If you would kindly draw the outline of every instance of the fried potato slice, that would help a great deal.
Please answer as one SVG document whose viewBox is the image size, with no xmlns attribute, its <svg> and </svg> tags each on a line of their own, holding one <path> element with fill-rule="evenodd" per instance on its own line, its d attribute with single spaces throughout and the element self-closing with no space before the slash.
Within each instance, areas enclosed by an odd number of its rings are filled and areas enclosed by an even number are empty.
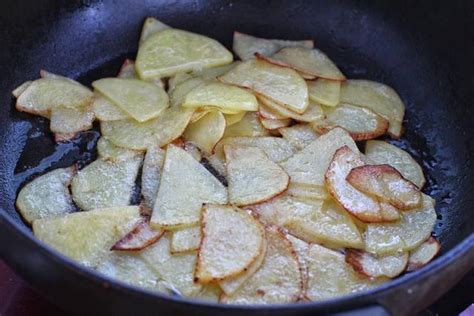
<svg viewBox="0 0 474 316">
<path fill-rule="evenodd" d="M 118 107 L 104 96 L 97 92 L 96 92 L 93 100 L 91 106 L 92 111 L 93 111 L 95 116 L 101 121 L 111 121 L 122 120 L 130 118 L 130 116 Z"/>
<path fill-rule="evenodd" d="M 64 216 L 56 218 L 38 219 L 33 222 L 33 231 L 36 237 L 64 255 L 89 267 L 97 266 L 103 259 L 107 257 L 110 248 L 118 238 L 131 229 L 141 219 L 138 206 L 128 206 L 126 207 L 117 207 L 98 209 L 86 212 L 79 212 L 68 214 Z"/>
<path fill-rule="evenodd" d="M 202 239 L 198 253 L 194 278 L 195 282 L 204 284 L 227 279 L 234 277 L 245 271 L 256 259 L 263 250 L 265 234 L 263 225 L 246 211 L 230 206 L 208 204 L 203 207 L 201 228 L 202 230 Z"/>
<path fill-rule="evenodd" d="M 55 133 L 60 134 L 73 134 L 90 129 L 91 129 L 95 117 L 93 112 L 89 106 L 82 108 L 68 108 L 60 106 L 55 108 L 51 109 L 50 124 L 50 130 Z"/>
<path fill-rule="evenodd" d="M 290 176 L 293 182 L 315 186 L 324 186 L 325 184 L 324 176 L 336 150 L 343 146 L 347 146 L 354 151 L 357 152 L 358 148 L 353 140 L 347 132 L 340 128 L 336 128 L 321 136 L 287 160 L 281 163 L 281 165 Z"/>
<path fill-rule="evenodd" d="M 318 49 L 312 49 L 301 47 L 286 47 L 269 57 L 258 55 L 257 58 L 261 58 L 266 60 L 269 62 L 285 67 L 289 67 L 301 73 L 309 78 L 314 77 L 312 78 L 318 77 L 333 80 L 342 81 L 346 79 L 345 77 L 333 62 L 329 58 L 328 56 Z"/>
<path fill-rule="evenodd" d="M 275 39 L 268 39 L 260 38 L 238 32 L 234 32 L 233 41 L 233 50 L 240 59 L 244 61 L 254 58 L 255 53 L 257 53 L 268 56 L 272 55 L 282 48 L 285 47 L 291 47 L 298 46 L 308 48 L 313 48 L 315 43 L 311 40 L 292 41 Z"/>
<path fill-rule="evenodd" d="M 439 252 L 441 248 L 440 243 L 433 237 L 431 236 L 419 246 L 410 252 L 408 260 L 408 265 L 406 271 L 410 272 L 417 270 L 421 268 L 430 262 Z"/>
<path fill-rule="evenodd" d="M 205 80 L 212 81 L 223 75 L 240 63 L 240 61 L 235 61 L 231 63 L 226 65 L 215 67 L 198 70 L 193 71 L 190 75 L 202 77 Z"/>
<path fill-rule="evenodd" d="M 246 113 L 247 112 L 243 111 L 242 112 L 235 114 L 224 114 L 224 115 L 226 122 L 226 126 L 230 126 L 235 124 L 241 121 L 244 117 Z"/>
<path fill-rule="evenodd" d="M 135 67 L 135 62 L 132 60 L 127 58 L 127 59 L 124 60 L 118 74 L 117 73 L 117 78 L 133 79 L 137 79 L 138 78 L 136 74 Z"/>
<path fill-rule="evenodd" d="M 280 114 L 261 102 L 259 102 L 259 110 L 258 110 L 260 118 L 270 119 L 277 120 L 286 119 L 289 117 L 281 114 Z"/>
<path fill-rule="evenodd" d="M 16 98 L 20 98 L 18 97 L 30 86 L 33 81 L 26 81 L 12 91 L 12 95 Z"/>
<path fill-rule="evenodd" d="M 341 85 L 340 101 L 342 102 L 365 107 L 382 116 L 389 121 L 389 127 L 388 132 L 392 137 L 399 138 L 402 132 L 402 123 L 405 110 L 405 106 L 396 92 L 390 87 L 380 83 L 364 80 L 348 80 Z"/>
<path fill-rule="evenodd" d="M 181 136 L 184 132 L 189 123 L 194 111 L 193 109 L 185 109 L 181 107 L 173 107 L 167 109 L 161 116 L 157 118 L 155 131 L 153 135 L 153 143 L 161 147 L 165 146 Z"/>
<path fill-rule="evenodd" d="M 330 196 L 325 186 L 304 186 L 297 184 L 299 183 L 290 182 L 287 193 L 297 199 L 308 200 L 324 200 L 329 198 Z"/>
<path fill-rule="evenodd" d="M 140 45 L 146 41 L 150 36 L 156 33 L 170 28 L 169 26 L 160 21 L 153 17 L 147 17 L 144 22 L 143 25 L 140 37 L 139 44 Z"/>
<path fill-rule="evenodd" d="M 384 165 L 369 165 L 357 167 L 351 170 L 346 179 L 349 183 L 357 189 L 368 194 L 375 196 L 379 199 L 392 205 L 398 209 L 407 210 L 414 208 L 420 205 L 421 201 L 421 194 L 418 188 L 413 183 L 406 179 L 394 168 L 386 164 Z"/>
<path fill-rule="evenodd" d="M 68 187 L 77 171 L 76 166 L 70 166 L 72 167 L 56 169 L 38 177 L 25 185 L 18 194 L 16 202 L 16 206 L 20 213 L 27 223 L 31 224 L 34 220 L 46 218 L 54 218 L 74 211 L 75 209 Z"/>
<path fill-rule="evenodd" d="M 111 247 L 111 250 L 122 251 L 138 251 L 143 249 L 158 241 L 163 235 L 164 231 L 160 229 L 156 230 L 151 227 L 147 219 L 143 219 L 143 220 L 127 233 Z"/>
<path fill-rule="evenodd" d="M 231 84 L 250 89 L 260 95 L 262 95 L 275 102 L 297 113 L 304 113 L 307 108 L 309 103 L 308 98 L 308 88 L 303 78 L 297 73 L 291 69 L 279 67 L 263 61 L 252 60 L 241 63 L 219 78 L 221 82 Z"/>
<path fill-rule="evenodd" d="M 99 158 L 106 160 L 113 161 L 111 162 L 133 159 L 142 155 L 143 153 L 140 151 L 124 148 L 114 145 L 108 138 L 104 136 L 98 139 L 97 146 L 97 150 Z"/>
<path fill-rule="evenodd" d="M 150 146 L 146 152 L 143 164 L 141 180 L 141 194 L 143 197 L 142 203 L 147 209 L 152 210 L 155 204 L 156 199 L 160 182 L 161 175 L 164 162 L 165 158 L 165 151 L 158 146 Z"/>
<path fill-rule="evenodd" d="M 286 108 L 271 100 L 263 96 L 259 96 L 259 101 L 277 114 L 303 122 L 310 122 L 323 119 L 324 117 L 324 113 L 322 107 L 318 104 L 313 102 L 309 102 L 307 109 L 301 114 L 299 114 Z"/>
<path fill-rule="evenodd" d="M 303 285 L 302 294 L 306 293 L 308 277 L 308 272 L 306 260 L 306 256 L 309 249 L 309 243 L 306 242 L 289 234 L 286 235 L 286 236 L 293 246 L 297 255 L 298 260 L 301 268 L 301 276 Z"/>
<path fill-rule="evenodd" d="M 171 239 L 170 250 L 172 254 L 178 254 L 198 250 L 201 240 L 201 225 L 196 225 L 171 232 Z"/>
<path fill-rule="evenodd" d="M 135 150 L 145 150 L 154 143 L 154 134 L 158 124 L 159 118 L 140 123 L 133 119 L 118 120 L 112 121 L 102 121 L 100 126 L 102 135 L 106 137 L 115 145 L 124 148 Z"/>
<path fill-rule="evenodd" d="M 157 117 L 168 107 L 169 103 L 168 96 L 164 89 L 153 84 L 135 79 L 111 78 L 104 78 L 93 82 L 92 86 L 98 91 L 109 99 L 123 111 L 139 122 L 144 122 Z"/>
<path fill-rule="evenodd" d="M 74 202 L 82 209 L 87 211 L 98 208 L 126 206 L 129 205 L 135 182 L 143 157 L 139 156 L 126 160 L 112 162 L 100 159 L 93 162 L 78 172 L 78 174 L 72 179 L 71 189 Z"/>
<path fill-rule="evenodd" d="M 268 200 L 287 189 L 289 182 L 289 176 L 284 170 L 269 158 L 262 149 L 256 147 L 252 147 L 233 145 L 225 145 L 224 150 L 227 166 L 227 173 L 229 196 L 230 202 L 240 206 L 258 203 Z"/>
<path fill-rule="evenodd" d="M 172 107 L 181 106 L 185 99 L 185 98 L 192 90 L 197 89 L 205 85 L 205 81 L 199 77 L 192 77 L 185 80 L 183 78 L 181 82 L 178 81 L 182 79 L 175 79 L 175 85 L 173 89 L 170 84 L 169 95 L 170 99 L 170 103 Z M 177 74 L 176 78 L 179 78 Z"/>
<path fill-rule="evenodd" d="M 292 120 L 290 119 L 266 119 L 261 117 L 260 120 L 262 124 L 266 129 L 271 130 L 277 130 L 277 129 L 289 126 L 292 122 Z"/>
<path fill-rule="evenodd" d="M 364 108 L 347 104 L 341 104 L 336 107 L 324 109 L 325 119 L 320 121 L 316 121 L 312 123 L 312 127 L 319 133 L 323 133 L 336 127 L 340 127 L 348 131 L 354 140 L 359 141 L 376 138 L 385 134 L 389 126 L 389 122 L 381 116 L 366 108 Z"/>
<path fill-rule="evenodd" d="M 158 192 L 151 219 L 151 225 L 171 229 L 181 228 L 198 224 L 200 219 L 200 212 L 203 203 L 211 203 L 226 204 L 228 200 L 226 188 L 203 166 L 184 150 L 172 145 L 168 145 Z"/>
<path fill-rule="evenodd" d="M 309 96 L 310 100 L 325 106 L 329 106 L 329 107 L 338 105 L 340 100 L 340 96 L 341 82 L 322 78 L 317 79 L 319 80 L 311 81 L 307 81 Z"/>
<path fill-rule="evenodd" d="M 224 65 L 232 62 L 233 58 L 232 54 L 222 45 L 217 41 L 202 35 L 176 29 L 166 29 L 152 35 L 140 45 L 136 60 L 136 69 L 140 77 L 145 80 L 154 78 L 171 76 L 180 72 L 185 72 Z"/>
<path fill-rule="evenodd" d="M 393 145 L 383 141 L 371 140 L 366 143 L 365 150 L 365 155 L 372 163 L 379 164 L 389 164 L 400 172 L 403 176 L 405 178 L 414 183 L 420 190 L 424 185 L 426 181 L 421 166 L 413 159 L 409 153 Z"/>
<path fill-rule="evenodd" d="M 435 224 L 437 216 L 434 207 L 435 201 L 429 196 L 422 194 L 422 206 L 416 209 L 401 213 L 401 219 L 394 223 L 369 223 L 365 232 L 365 243 L 366 251 L 379 255 L 392 254 L 401 251 L 410 251 L 415 249 L 429 237 Z"/>
<path fill-rule="evenodd" d="M 185 81 L 189 80 L 190 79 L 195 78 L 197 77 L 189 73 L 179 72 L 181 73 L 178 73 L 168 79 L 168 87 L 167 92 L 170 94 L 177 86 Z M 202 78 L 198 77 L 196 78 L 200 78 L 202 81 Z M 173 104 L 172 101 L 171 104 Z M 171 102 L 171 97 L 170 100 Z"/>
<path fill-rule="evenodd" d="M 267 226 L 265 232 L 267 244 L 266 255 L 261 267 L 240 287 L 232 295 L 228 296 L 224 294 L 221 298 L 221 302 L 233 304 L 281 304 L 294 302 L 301 296 L 303 285 L 301 277 L 301 269 L 296 252 L 292 244 L 283 231 L 279 228 L 275 226 Z"/>
<path fill-rule="evenodd" d="M 189 124 L 183 134 L 183 138 L 188 141 L 193 143 L 202 151 L 211 155 L 216 145 L 221 139 L 223 137 L 226 126 L 226 121 L 224 116 L 221 112 L 217 111 L 211 111 L 203 117 L 196 122 Z"/>
<path fill-rule="evenodd" d="M 232 124 L 232 126 L 229 125 L 228 124 L 223 137 L 225 138 L 229 137 L 246 136 L 250 136 L 254 137 L 261 136 L 266 136 L 270 135 L 268 131 L 264 128 L 259 119 L 257 114 L 254 112 L 247 112 L 244 116 L 238 123 Z"/>
<path fill-rule="evenodd" d="M 290 142 L 292 146 L 299 150 L 301 150 L 319 137 L 310 126 L 306 124 L 297 124 L 290 127 L 280 128 L 279 131 L 283 138 Z"/>
<path fill-rule="evenodd" d="M 337 297 L 369 289 L 380 284 L 385 280 L 378 279 L 374 280 L 361 276 L 353 270 L 351 266 L 345 262 L 345 256 L 337 251 L 331 250 L 316 244 L 310 244 L 306 259 L 307 260 L 309 276 L 308 287 L 306 294 L 307 298 L 313 301 L 318 301 Z"/>
<path fill-rule="evenodd" d="M 360 250 L 348 249 L 346 252 L 346 262 L 351 265 L 356 272 L 368 277 L 386 277 L 393 278 L 401 274 L 406 268 L 408 261 L 408 252 L 403 252 L 392 255 L 380 256 L 374 255 Z"/>
</svg>

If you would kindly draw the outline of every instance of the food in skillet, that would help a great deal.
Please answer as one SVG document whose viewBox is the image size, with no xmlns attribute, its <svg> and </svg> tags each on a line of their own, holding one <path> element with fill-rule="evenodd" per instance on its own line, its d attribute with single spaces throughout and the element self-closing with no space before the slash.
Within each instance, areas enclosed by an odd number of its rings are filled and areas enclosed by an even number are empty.
<svg viewBox="0 0 474 316">
<path fill-rule="evenodd" d="M 375 287 L 400 275 L 426 265 L 439 252 L 440 244 L 431 234 L 436 221 L 435 200 L 421 192 L 425 181 L 422 169 L 408 153 L 385 141 L 374 139 L 387 134 L 394 138 L 401 137 L 404 106 L 396 92 L 388 86 L 371 81 L 347 79 L 334 63 L 310 41 L 291 41 L 263 39 L 235 32 L 233 50 L 241 61 L 234 61 L 232 53 L 214 39 L 167 26 L 150 17 L 143 26 L 136 61 L 126 60 L 116 78 L 102 78 L 92 83 L 93 90 L 71 79 L 42 71 L 40 79 L 26 82 L 14 91 L 17 109 L 50 119 L 50 128 L 57 141 L 64 142 L 91 128 L 94 121 L 100 121 L 101 137 L 97 143 L 98 159 L 79 170 L 74 166 L 52 170 L 26 184 L 18 194 L 17 207 L 26 222 L 32 225 L 35 236 L 61 253 L 86 266 L 117 280 L 153 291 L 231 304 L 266 304 L 324 300 Z M 129 205 L 136 186 L 141 190 L 141 205 Z M 355 141 L 364 141 L 365 151 L 361 152 Z"/>
</svg>

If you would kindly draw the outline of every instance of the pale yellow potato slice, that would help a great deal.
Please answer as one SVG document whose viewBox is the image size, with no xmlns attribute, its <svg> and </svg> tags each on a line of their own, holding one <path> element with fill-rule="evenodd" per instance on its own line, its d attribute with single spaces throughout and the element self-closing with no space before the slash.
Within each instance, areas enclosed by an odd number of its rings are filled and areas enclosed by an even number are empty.
<svg viewBox="0 0 474 316">
<path fill-rule="evenodd" d="M 403 252 L 392 255 L 380 256 L 374 255 L 360 250 L 348 249 L 346 252 L 346 262 L 351 265 L 356 272 L 368 277 L 386 277 L 393 278 L 401 274 L 406 268 L 408 261 L 408 252 Z"/>
<path fill-rule="evenodd" d="M 290 127 L 280 128 L 279 131 L 283 138 L 287 140 L 294 147 L 299 150 L 301 150 L 319 137 L 310 126 L 306 124 L 297 124 Z"/>
<path fill-rule="evenodd" d="M 306 258 L 307 262 L 309 279 L 306 297 L 314 302 L 337 297 L 369 289 L 382 283 L 384 280 L 378 279 L 374 280 L 361 276 L 353 270 L 351 266 L 345 262 L 345 256 L 337 251 L 331 250 L 316 244 L 311 244 Z"/>
<path fill-rule="evenodd" d="M 144 122 L 157 117 L 168 107 L 169 103 L 168 96 L 164 89 L 153 84 L 135 79 L 111 78 L 105 78 L 93 82 L 92 86 L 98 91 L 109 99 L 123 111 L 139 122 Z"/>
<path fill-rule="evenodd" d="M 260 120 L 262 124 L 266 129 L 271 130 L 276 130 L 285 127 L 289 126 L 292 122 L 292 120 L 290 119 L 266 119 L 261 117 Z"/>
<path fill-rule="evenodd" d="M 200 212 L 203 203 L 211 203 L 226 204 L 228 201 L 226 188 L 203 166 L 184 150 L 172 145 L 168 145 L 158 192 L 151 219 L 152 226 L 162 227 L 168 229 L 173 229 L 196 225 L 200 220 Z"/>
<path fill-rule="evenodd" d="M 68 214 L 59 218 L 45 219 L 38 219 L 33 222 L 33 231 L 36 237 L 64 255 L 80 263 L 89 267 L 93 267 L 97 265 L 108 256 L 111 247 L 122 235 L 130 230 L 141 218 L 138 206 L 128 206 L 126 207 L 117 207 L 98 209 L 86 212 L 79 212 Z"/>
<path fill-rule="evenodd" d="M 281 114 L 280 114 L 261 102 L 259 102 L 259 109 L 258 111 L 261 118 L 271 119 L 275 119 L 279 120 L 282 119 L 286 119 L 289 117 Z"/>
<path fill-rule="evenodd" d="M 299 183 L 290 182 L 287 193 L 292 196 L 298 199 L 307 200 L 324 200 L 329 198 L 330 196 L 325 186 L 304 186 L 297 184 Z"/>
<path fill-rule="evenodd" d="M 141 151 L 133 150 L 117 146 L 112 143 L 108 138 L 104 136 L 98 139 L 97 146 L 98 157 L 104 160 L 116 161 L 129 160 L 142 155 L 143 154 Z"/>
<path fill-rule="evenodd" d="M 357 152 L 358 148 L 353 140 L 347 132 L 340 128 L 336 128 L 318 138 L 302 150 L 287 160 L 281 163 L 281 165 L 290 176 L 293 182 L 315 186 L 324 186 L 325 184 L 324 176 L 336 150 L 343 146 L 347 146 L 354 151 Z"/>
<path fill-rule="evenodd" d="M 130 116 L 105 97 L 100 94 L 101 93 L 96 92 L 93 100 L 91 106 L 92 110 L 94 113 L 96 118 L 102 121 L 111 121 L 122 120 L 130 118 Z"/>
<path fill-rule="evenodd" d="M 154 78 L 171 76 L 180 72 L 185 72 L 224 65 L 232 62 L 233 56 L 225 47 L 215 40 L 202 35 L 175 29 L 166 29 L 152 35 L 140 45 L 136 60 L 136 69 L 140 77 L 145 80 Z"/>
<path fill-rule="evenodd" d="M 144 22 L 143 25 L 140 37 L 139 44 L 140 45 L 146 41 L 150 36 L 156 33 L 170 28 L 171 27 L 167 25 L 153 17 L 147 17 Z"/>
<path fill-rule="evenodd" d="M 224 116 L 221 112 L 217 111 L 211 111 L 203 117 L 196 122 L 189 124 L 183 134 L 183 138 L 187 141 L 194 143 L 200 150 L 206 153 L 211 154 L 213 151 L 216 144 L 220 141 L 223 136 L 226 126 L 226 121 Z"/>
<path fill-rule="evenodd" d="M 392 137 L 399 138 L 402 132 L 402 123 L 405 110 L 405 106 L 396 92 L 390 87 L 380 83 L 364 80 L 348 80 L 341 85 L 340 101 L 346 103 L 365 107 L 386 118 L 389 122 L 389 127 L 388 132 Z"/>
<path fill-rule="evenodd" d="M 227 175 L 229 195 L 229 201 L 236 205 L 246 205 L 258 203 L 268 200 L 286 190 L 289 183 L 289 176 L 285 171 L 268 157 L 262 149 L 255 147 L 251 147 L 236 145 L 225 145 L 224 150 L 227 166 Z"/>
<path fill-rule="evenodd" d="M 439 242 L 433 237 L 429 237 L 428 239 L 419 246 L 410 252 L 408 260 L 408 265 L 406 270 L 408 272 L 417 270 L 421 268 L 427 264 L 440 252 L 441 246 Z"/>
<path fill-rule="evenodd" d="M 395 146 L 383 141 L 371 140 L 366 143 L 365 150 L 365 155 L 372 163 L 381 164 L 389 164 L 400 172 L 403 176 L 405 178 L 414 183 L 420 190 L 424 185 L 426 181 L 421 166 L 413 159 L 409 153 Z"/>
<path fill-rule="evenodd" d="M 81 108 L 68 108 L 60 106 L 51 109 L 50 124 L 50 130 L 55 133 L 60 134 L 73 134 L 93 128 L 91 127 L 95 118 L 94 113 L 89 106 Z"/>
<path fill-rule="evenodd" d="M 201 291 L 197 294 L 192 296 L 193 299 L 201 300 L 201 301 L 218 303 L 219 299 L 222 294 L 222 290 L 221 289 L 218 285 L 213 284 L 203 285 Z"/>
<path fill-rule="evenodd" d="M 365 245 L 366 251 L 379 255 L 396 253 L 398 251 L 410 251 L 415 249 L 429 237 L 435 224 L 437 216 L 434 208 L 435 202 L 431 197 L 422 194 L 422 206 L 416 209 L 401 213 L 401 219 L 394 223 L 369 223 L 365 232 Z"/>
<path fill-rule="evenodd" d="M 389 122 L 381 116 L 366 108 L 355 106 L 348 104 L 341 104 L 336 107 L 324 109 L 325 116 L 324 120 L 312 122 L 312 127 L 319 133 L 323 133 L 336 127 L 340 127 L 346 130 L 351 135 L 354 140 L 359 141 L 376 138 L 385 134 L 389 126 Z"/>
<path fill-rule="evenodd" d="M 93 162 L 78 172 L 76 176 L 72 179 L 71 189 L 74 202 L 83 210 L 92 210 L 97 208 L 125 206 L 130 205 L 130 201 L 138 172 L 143 158 L 139 156 L 126 160 L 113 162 L 100 159 Z"/>
<path fill-rule="evenodd" d="M 202 216 L 202 239 L 198 253 L 194 278 L 195 282 L 205 284 L 212 282 L 228 279 L 236 276 L 245 271 L 256 259 L 263 250 L 265 234 L 263 225 L 246 211 L 230 206 L 208 204 L 203 207 Z"/>
<path fill-rule="evenodd" d="M 113 144 L 117 146 L 134 150 L 145 150 L 150 146 L 154 144 L 154 134 L 158 124 L 156 123 L 161 119 L 159 118 L 141 123 L 133 119 L 118 120 L 112 121 L 101 121 L 100 127 L 102 135 L 108 138 Z"/>
<path fill-rule="evenodd" d="M 226 126 L 230 126 L 235 124 L 241 121 L 244 117 L 246 113 L 247 112 L 243 111 L 242 112 L 235 114 L 224 114 L 224 115 L 226 122 Z"/>
<path fill-rule="evenodd" d="M 224 157 L 219 157 L 215 154 L 211 155 L 205 155 L 205 157 L 204 157 L 208 162 L 211 167 L 220 175 L 225 178 L 227 175 L 227 171 L 225 159 Z"/>
<path fill-rule="evenodd" d="M 294 247 L 283 231 L 276 226 L 267 226 L 265 232 L 267 244 L 266 255 L 264 260 L 260 268 L 241 286 L 232 295 L 228 296 L 224 294 L 221 298 L 221 302 L 233 304 L 283 304 L 297 301 L 302 296 L 303 284 L 301 276 L 301 268 Z"/>
<path fill-rule="evenodd" d="M 256 52 L 257 53 L 268 56 L 272 55 L 282 48 L 285 47 L 292 47 L 297 46 L 309 48 L 313 48 L 314 44 L 312 40 L 306 40 L 294 41 L 274 39 L 268 39 L 260 38 L 238 32 L 234 32 L 233 41 L 233 50 L 240 59 L 244 61 L 254 58 Z"/>
<path fill-rule="evenodd" d="M 173 231 L 171 236 L 170 245 L 170 250 L 172 254 L 178 254 L 198 250 L 201 240 L 201 225 L 196 225 L 198 226 L 193 226 Z"/>
<path fill-rule="evenodd" d="M 225 65 L 221 66 L 203 69 L 195 71 L 192 72 L 191 75 L 196 76 L 202 77 L 205 80 L 215 80 L 219 77 L 223 75 L 240 63 L 240 61 L 235 61 L 230 64 Z"/>
<path fill-rule="evenodd" d="M 309 102 L 309 104 L 307 108 L 304 112 L 300 114 L 290 110 L 283 106 L 264 96 L 259 96 L 259 101 L 273 111 L 282 116 L 304 122 L 310 122 L 323 119 L 324 117 L 324 113 L 322 107 L 318 104 L 313 102 Z"/>
<path fill-rule="evenodd" d="M 333 62 L 329 58 L 328 56 L 318 49 L 312 49 L 301 47 L 286 47 L 269 57 L 259 55 L 258 58 L 263 58 L 268 61 L 284 67 L 289 67 L 307 76 L 318 77 L 333 80 L 342 81 L 346 79 L 345 77 Z"/>
<path fill-rule="evenodd" d="M 322 78 L 320 78 L 314 81 L 307 81 L 309 96 L 310 100 L 326 106 L 334 106 L 338 105 L 340 100 L 340 96 L 341 82 Z"/>
<path fill-rule="evenodd" d="M 195 76 L 189 73 L 180 72 L 173 76 L 169 78 L 168 83 L 168 87 L 167 92 L 170 94 L 177 86 L 183 82 L 188 80 L 189 79 L 195 78 Z M 171 97 L 170 100 L 171 102 Z"/>
<path fill-rule="evenodd" d="M 380 200 L 381 200 L 392 205 L 398 209 L 407 210 L 414 208 L 420 205 L 421 201 L 421 194 L 418 188 L 413 183 L 406 179 L 394 168 L 389 165 L 367 165 L 352 169 L 346 178 L 349 183 L 357 189 L 368 194 L 375 196 Z"/>
<path fill-rule="evenodd" d="M 195 111 L 192 116 L 189 123 L 191 123 L 189 124 L 195 123 L 212 111 L 208 110 L 199 109 Z"/>
<path fill-rule="evenodd" d="M 225 83 L 232 84 L 253 90 L 257 94 L 262 95 L 283 106 L 297 113 L 304 113 L 307 108 L 309 103 L 308 98 L 308 89 L 305 81 L 298 73 L 291 69 L 276 66 L 264 61 L 254 60 L 250 60 L 241 63 L 219 78 L 219 80 Z"/>
<path fill-rule="evenodd" d="M 309 249 L 309 243 L 306 242 L 289 234 L 287 236 L 288 240 L 292 243 L 294 249 L 295 249 L 301 269 L 301 275 L 303 286 L 302 293 L 304 294 L 306 292 L 308 279 L 308 272 L 306 260 L 306 256 Z"/>
<path fill-rule="evenodd" d="M 24 219 L 27 223 L 31 224 L 34 220 L 46 218 L 54 218 L 69 213 L 73 212 L 75 208 L 68 188 L 77 170 L 75 166 L 70 166 L 72 167 L 56 169 L 38 177 L 25 185 L 18 194 L 16 202 L 16 206 Z"/>
<path fill-rule="evenodd" d="M 138 251 L 143 249 L 158 241 L 159 238 L 163 236 L 164 231 L 160 229 L 156 230 L 151 227 L 147 219 L 144 219 L 139 223 L 127 233 L 111 247 L 111 250 L 122 251 Z"/>
<path fill-rule="evenodd" d="M 184 101 L 187 94 L 191 92 L 192 90 L 197 89 L 205 85 L 205 81 L 199 77 L 194 77 L 187 79 L 177 83 L 175 87 L 169 91 L 170 103 L 172 107 L 181 106 Z"/>
<path fill-rule="evenodd" d="M 33 81 L 26 81 L 12 91 L 12 95 L 16 98 L 20 98 L 18 97 L 31 85 Z"/>
<path fill-rule="evenodd" d="M 181 136 L 185 130 L 194 112 L 194 109 L 185 109 L 181 107 L 173 107 L 167 109 L 161 116 L 157 118 L 155 128 L 155 132 L 152 139 L 154 144 L 156 144 L 161 147 L 165 146 Z"/>
<path fill-rule="evenodd" d="M 247 112 L 244 116 L 238 123 L 232 124 L 232 126 L 228 125 L 226 129 L 224 134 L 224 138 L 230 137 L 245 136 L 250 136 L 254 137 L 261 136 L 266 136 L 270 135 L 268 131 L 261 124 L 257 114 L 254 112 Z"/>
<path fill-rule="evenodd" d="M 143 198 L 142 202 L 145 207 L 151 211 L 153 208 L 156 200 L 158 189 L 160 184 L 160 180 L 166 152 L 158 146 L 150 146 L 146 152 L 143 164 L 141 180 L 141 194 Z"/>
</svg>

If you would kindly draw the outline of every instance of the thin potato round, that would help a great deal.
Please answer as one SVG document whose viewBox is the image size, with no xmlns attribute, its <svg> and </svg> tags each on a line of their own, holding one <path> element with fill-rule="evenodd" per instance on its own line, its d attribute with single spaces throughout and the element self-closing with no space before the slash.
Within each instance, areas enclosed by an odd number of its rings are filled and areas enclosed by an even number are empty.
<svg viewBox="0 0 474 316">
<path fill-rule="evenodd" d="M 410 272 L 417 270 L 421 268 L 427 264 L 440 252 L 441 246 L 439 242 L 435 238 L 431 236 L 424 242 L 419 246 L 410 252 L 408 260 L 408 265 L 406 271 Z"/>
<path fill-rule="evenodd" d="M 401 274 L 406 268 L 408 261 L 408 252 L 403 252 L 398 254 L 383 256 L 378 256 L 359 250 L 350 249 L 346 251 L 346 262 L 352 266 L 354 270 L 363 275 L 369 277 L 386 277 L 393 278 Z"/>
<path fill-rule="evenodd" d="M 212 153 L 216 144 L 220 141 L 223 136 L 226 126 L 226 121 L 224 116 L 221 112 L 215 111 L 211 111 L 199 120 L 197 122 L 189 124 L 183 134 L 183 138 L 188 141 L 192 142 L 202 151 L 206 153 Z"/>
<path fill-rule="evenodd" d="M 143 249 L 158 241 L 158 239 L 162 237 L 165 231 L 161 230 L 156 230 L 150 227 L 148 220 L 145 219 L 140 222 L 132 229 L 127 233 L 111 247 L 111 250 L 122 251 L 138 251 Z"/>
<path fill-rule="evenodd" d="M 284 107 L 270 99 L 262 95 L 259 95 L 259 100 L 270 109 L 278 114 L 288 118 L 294 119 L 298 121 L 306 122 L 310 122 L 322 119 L 324 116 L 323 110 L 319 104 L 313 102 L 309 102 L 309 104 L 305 111 L 301 113 L 297 113 Z"/>
<path fill-rule="evenodd" d="M 341 81 L 330 80 L 322 78 L 317 79 L 319 80 L 311 81 L 307 81 L 309 96 L 310 100 L 326 106 L 335 106 L 339 104 L 340 98 Z"/>
<path fill-rule="evenodd" d="M 228 124 L 224 134 L 224 138 L 228 137 L 247 136 L 254 136 L 252 137 L 261 136 L 270 136 L 269 131 L 264 128 L 260 122 L 258 115 L 254 112 L 247 112 L 241 120 L 231 126 Z"/>
<path fill-rule="evenodd" d="M 263 226 L 247 212 L 230 206 L 216 205 L 205 205 L 202 212 L 202 238 L 198 254 L 194 276 L 195 282 L 204 284 L 217 281 L 231 278 L 245 271 L 256 259 L 263 250 L 265 234 Z"/>
<path fill-rule="evenodd" d="M 319 137 L 310 126 L 305 124 L 297 124 L 292 126 L 279 129 L 279 131 L 283 138 L 290 142 L 296 149 L 301 150 Z"/>
</svg>

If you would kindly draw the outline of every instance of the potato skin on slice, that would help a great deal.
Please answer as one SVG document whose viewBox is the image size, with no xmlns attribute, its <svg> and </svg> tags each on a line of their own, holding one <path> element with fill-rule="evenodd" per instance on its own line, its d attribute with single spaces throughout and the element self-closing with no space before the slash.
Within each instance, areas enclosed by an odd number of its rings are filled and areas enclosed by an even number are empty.
<svg viewBox="0 0 474 316">
<path fill-rule="evenodd" d="M 408 261 L 408 265 L 406 271 L 409 272 L 417 270 L 423 267 L 431 261 L 440 252 L 441 248 L 441 244 L 432 236 L 428 238 L 428 239 L 415 249 L 411 251 L 409 257 Z"/>
<path fill-rule="evenodd" d="M 402 252 L 397 254 L 382 256 L 378 256 L 362 251 L 363 250 L 348 249 L 346 252 L 346 262 L 352 266 L 354 270 L 363 275 L 369 277 L 385 277 L 394 278 L 404 271 L 408 262 L 408 252 Z"/>
</svg>

